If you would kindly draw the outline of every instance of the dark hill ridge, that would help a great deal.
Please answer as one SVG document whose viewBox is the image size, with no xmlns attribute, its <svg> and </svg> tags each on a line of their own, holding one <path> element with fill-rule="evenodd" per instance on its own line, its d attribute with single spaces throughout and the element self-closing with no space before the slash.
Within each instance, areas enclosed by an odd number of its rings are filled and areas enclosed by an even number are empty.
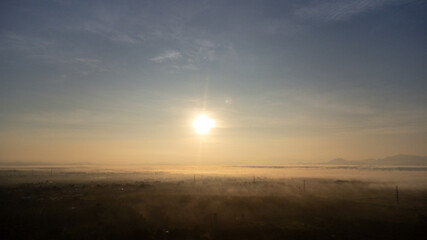
<svg viewBox="0 0 427 240">
<path fill-rule="evenodd" d="M 326 163 L 327 164 L 342 165 L 427 165 L 427 156 L 405 155 L 407 154 L 397 154 L 399 155 L 391 156 L 379 159 L 371 159 L 352 161 L 345 160 L 341 158 L 334 159 Z"/>
</svg>

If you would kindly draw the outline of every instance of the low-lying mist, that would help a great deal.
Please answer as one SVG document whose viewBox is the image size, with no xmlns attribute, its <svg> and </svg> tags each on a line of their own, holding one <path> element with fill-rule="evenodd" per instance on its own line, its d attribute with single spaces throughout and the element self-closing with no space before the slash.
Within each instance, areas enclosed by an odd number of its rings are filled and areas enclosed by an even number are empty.
<svg viewBox="0 0 427 240">
<path fill-rule="evenodd" d="M 395 239 L 424 239 L 427 222 L 427 176 L 424 168 L 347 167 L 314 165 L 264 166 L 88 166 L 37 166 L 3 167 L 0 171 L 0 216 L 3 221 L 0 227 L 4 239 L 207 239 L 376 239 L 382 238 Z"/>
<path fill-rule="evenodd" d="M 152 166 L 136 165 L 132 166 L 100 165 L 85 165 L 79 166 L 73 165 L 69 166 L 65 165 L 48 165 L 44 166 L 0 166 L 0 184 L 28 183 L 40 181 L 71 182 L 106 182 L 111 181 L 115 182 L 119 181 L 123 182 L 144 181 L 178 181 L 193 180 L 195 176 L 199 180 L 214 178 L 221 179 L 239 179 L 243 182 L 252 182 L 254 177 L 266 181 L 279 181 L 285 179 L 323 179 L 353 181 L 361 181 L 385 185 L 389 184 L 394 185 L 398 185 L 407 188 L 427 188 L 427 167 L 423 166 L 367 166 L 311 165 L 260 166 Z"/>
</svg>

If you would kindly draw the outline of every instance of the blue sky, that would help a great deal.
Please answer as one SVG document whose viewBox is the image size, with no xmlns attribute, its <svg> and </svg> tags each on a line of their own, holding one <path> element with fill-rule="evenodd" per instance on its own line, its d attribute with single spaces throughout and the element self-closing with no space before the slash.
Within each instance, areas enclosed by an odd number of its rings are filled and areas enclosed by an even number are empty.
<svg viewBox="0 0 427 240">
<path fill-rule="evenodd" d="M 204 141 L 204 158 L 207 163 L 323 161 L 338 156 L 351 159 L 385 156 L 400 153 L 427 155 L 427 40 L 427 5 L 425 1 L 388 0 L 317 1 L 1 1 L 0 7 L 0 125 L 1 161 L 33 160 L 54 162 L 71 161 L 162 163 L 193 162 L 199 139 L 191 129 L 191 121 L 198 113 L 206 113 L 216 120 L 217 128 Z"/>
</svg>

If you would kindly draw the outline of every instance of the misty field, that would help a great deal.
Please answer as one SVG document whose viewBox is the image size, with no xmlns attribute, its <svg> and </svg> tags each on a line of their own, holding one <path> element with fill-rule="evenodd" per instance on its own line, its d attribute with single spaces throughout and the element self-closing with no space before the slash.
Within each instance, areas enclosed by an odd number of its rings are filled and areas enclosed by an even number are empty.
<svg viewBox="0 0 427 240">
<path fill-rule="evenodd" d="M 2 239 L 424 239 L 427 235 L 427 205 L 426 168 L 367 168 L 307 166 L 270 167 L 175 167 L 169 166 L 157 167 L 139 166 L 123 168 L 114 167 L 72 166 L 4 167 L 0 170 L 0 228 Z"/>
</svg>

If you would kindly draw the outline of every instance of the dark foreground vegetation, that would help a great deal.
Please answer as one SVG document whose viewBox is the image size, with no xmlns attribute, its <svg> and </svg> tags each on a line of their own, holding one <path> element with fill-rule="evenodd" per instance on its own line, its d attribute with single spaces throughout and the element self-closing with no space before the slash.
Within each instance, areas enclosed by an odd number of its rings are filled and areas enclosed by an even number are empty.
<svg viewBox="0 0 427 240">
<path fill-rule="evenodd" d="M 395 186 L 365 182 L 315 179 L 257 179 L 254 183 L 252 179 L 208 177 L 194 179 L 191 177 L 169 181 L 110 181 L 66 182 L 47 180 L 29 183 L 3 184 L 0 189 L 0 239 L 424 239 L 427 235 L 427 191 L 422 189 L 401 189 L 397 199 Z"/>
</svg>

